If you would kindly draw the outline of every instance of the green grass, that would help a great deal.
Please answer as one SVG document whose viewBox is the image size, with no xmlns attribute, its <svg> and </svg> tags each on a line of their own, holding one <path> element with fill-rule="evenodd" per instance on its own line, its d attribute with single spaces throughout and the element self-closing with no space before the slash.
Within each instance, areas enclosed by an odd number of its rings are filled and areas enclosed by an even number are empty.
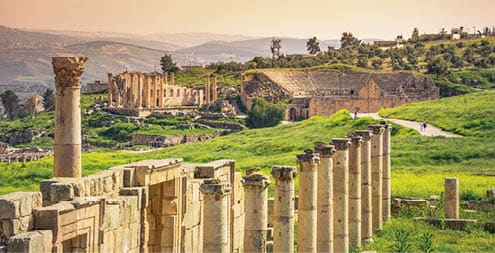
<svg viewBox="0 0 495 253">
<path fill-rule="evenodd" d="M 484 92 L 478 92 L 465 95 L 409 104 L 395 108 L 384 109 L 379 112 L 380 116 L 388 118 L 396 118 L 417 121 L 426 121 L 444 130 L 467 136 L 487 137 L 491 137 L 495 131 L 495 90 L 491 90 Z"/>
</svg>

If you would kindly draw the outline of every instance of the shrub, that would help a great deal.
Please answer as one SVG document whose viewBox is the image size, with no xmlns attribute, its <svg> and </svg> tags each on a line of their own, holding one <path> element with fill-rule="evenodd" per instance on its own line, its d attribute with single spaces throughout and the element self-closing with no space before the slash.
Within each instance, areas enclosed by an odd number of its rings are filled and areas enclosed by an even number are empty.
<svg viewBox="0 0 495 253">
<path fill-rule="evenodd" d="M 248 127 L 253 128 L 260 128 L 276 126 L 281 122 L 285 115 L 285 109 L 283 105 L 277 104 L 271 104 L 263 99 L 254 99 L 253 104 L 251 108 L 248 112 L 248 116 L 247 123 Z"/>
</svg>

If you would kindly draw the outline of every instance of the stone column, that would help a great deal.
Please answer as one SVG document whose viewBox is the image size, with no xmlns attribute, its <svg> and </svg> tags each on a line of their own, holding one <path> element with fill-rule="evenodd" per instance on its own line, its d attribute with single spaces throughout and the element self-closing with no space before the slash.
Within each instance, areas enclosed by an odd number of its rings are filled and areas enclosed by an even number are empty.
<svg viewBox="0 0 495 253">
<path fill-rule="evenodd" d="M 214 73 L 212 81 L 212 100 L 213 102 L 216 101 L 217 97 L 217 77 Z"/>
<path fill-rule="evenodd" d="M 123 101 L 122 95 L 123 97 L 123 91 L 120 90 L 119 87 L 122 81 L 119 75 L 118 79 L 114 80 L 114 82 L 116 89 L 114 89 L 114 93 L 116 96 L 116 106 L 114 107 L 121 107 L 122 105 L 122 99 Z"/>
<path fill-rule="evenodd" d="M 333 217 L 334 239 L 334 245 L 333 252 L 348 252 L 349 248 L 349 226 L 348 221 L 349 193 L 348 189 L 349 175 L 349 151 L 350 139 L 346 138 L 335 138 L 330 141 L 335 147 L 336 151 L 333 162 L 333 195 L 334 193 L 333 199 L 334 213 Z"/>
<path fill-rule="evenodd" d="M 154 92 L 153 95 L 154 95 L 153 102 L 153 106 L 154 108 L 158 108 L 159 106 L 159 94 L 160 86 L 159 81 L 155 72 L 153 75 Z"/>
<path fill-rule="evenodd" d="M 113 84 L 112 86 L 113 78 L 113 74 L 111 73 L 106 74 L 108 75 L 108 107 L 112 107 L 113 95 Z"/>
<path fill-rule="evenodd" d="M 215 179 L 211 180 L 205 180 L 203 184 L 200 185 L 200 190 L 203 194 L 203 219 L 204 223 L 203 228 L 203 252 L 220 252 L 225 253 L 229 252 L 229 230 L 228 207 L 229 200 L 228 196 L 231 192 L 231 188 L 228 183 L 219 182 L 221 181 Z"/>
<path fill-rule="evenodd" d="M 168 86 L 168 73 L 166 72 L 162 74 L 162 79 L 164 83 L 165 87 Z"/>
<path fill-rule="evenodd" d="M 317 252 L 317 212 L 316 208 L 317 204 L 317 166 L 319 162 L 319 155 L 314 153 L 309 149 L 305 150 L 305 154 L 301 154 L 297 155 L 297 162 L 300 168 L 299 190 L 298 213 L 298 252 Z"/>
<path fill-rule="evenodd" d="M 383 221 L 388 221 L 391 217 L 391 159 L 390 155 L 391 143 L 391 134 L 392 126 L 384 122 L 380 124 L 384 126 L 383 141 L 383 156 L 382 167 L 383 173 L 382 177 L 383 183 L 382 181 L 383 213 Z"/>
<path fill-rule="evenodd" d="M 361 152 L 361 218 L 361 238 L 363 243 L 367 244 L 373 242 L 372 235 L 372 199 L 371 176 L 371 142 L 370 142 L 372 134 L 370 130 L 360 130 L 355 132 L 355 135 L 362 137 Z"/>
<path fill-rule="evenodd" d="M 170 74 L 170 82 L 171 86 L 174 86 L 175 84 L 175 74 L 176 73 L 172 72 Z"/>
<path fill-rule="evenodd" d="M 245 195 L 245 213 L 244 236 L 244 252 L 266 252 L 267 230 L 268 199 L 268 192 L 267 188 L 270 183 L 268 176 L 256 173 L 243 177 L 242 183 L 244 187 Z"/>
<path fill-rule="evenodd" d="M 362 137 L 357 135 L 350 136 L 351 140 L 351 144 L 349 150 L 349 242 L 356 246 L 361 246 L 361 147 Z"/>
<path fill-rule="evenodd" d="M 159 93 L 157 94 L 159 101 L 159 107 L 162 108 L 163 108 L 164 89 L 164 85 L 163 80 L 160 75 L 159 77 L 158 75 L 159 81 Z"/>
<path fill-rule="evenodd" d="M 74 56 L 70 57 L 53 57 L 52 60 L 53 69 L 55 74 L 56 98 L 55 111 L 55 128 L 54 151 L 54 177 L 72 177 L 77 178 L 81 177 L 81 120 L 80 103 L 81 75 L 84 70 L 84 64 L 88 58 L 81 56 Z"/>
<path fill-rule="evenodd" d="M 143 91 L 143 78 L 141 73 L 138 73 L 138 104 L 137 108 L 140 109 L 142 108 L 143 104 L 143 95 L 142 97 Z"/>
<path fill-rule="evenodd" d="M 205 104 L 210 104 L 210 74 L 206 74 L 206 78 L 205 82 L 206 80 L 205 87 Z"/>
<path fill-rule="evenodd" d="M 373 232 L 382 227 L 383 215 L 383 209 L 382 180 L 383 174 L 382 170 L 383 158 L 382 156 L 383 152 L 383 137 L 384 127 L 380 125 L 371 125 L 367 128 L 372 131 L 371 144 L 371 156 L 372 178 L 371 184 L 372 186 L 372 222 Z"/>
<path fill-rule="evenodd" d="M 331 252 L 333 249 L 333 186 L 332 182 L 333 172 L 333 155 L 335 152 L 334 146 L 328 145 L 322 142 L 317 142 L 315 145 L 315 153 L 318 153 L 320 157 L 320 161 L 317 172 L 318 177 L 317 182 L 317 252 Z"/>
<path fill-rule="evenodd" d="M 446 219 L 459 219 L 459 200 L 458 179 L 456 178 L 445 178 L 445 216 Z"/>
<path fill-rule="evenodd" d="M 295 219 L 294 212 L 294 205 L 295 193 L 294 180 L 297 174 L 296 168 L 292 166 L 272 166 L 272 175 L 275 181 L 274 192 L 273 230 L 273 252 L 277 253 L 294 252 L 294 223 Z"/>
</svg>

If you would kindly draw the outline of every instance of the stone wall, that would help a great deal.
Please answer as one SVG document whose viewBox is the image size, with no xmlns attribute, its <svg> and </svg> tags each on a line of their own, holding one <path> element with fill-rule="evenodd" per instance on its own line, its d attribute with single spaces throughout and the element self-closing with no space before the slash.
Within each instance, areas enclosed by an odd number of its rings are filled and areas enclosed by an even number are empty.
<svg viewBox="0 0 495 253">
<path fill-rule="evenodd" d="M 133 134 L 131 143 L 134 145 L 150 145 L 163 147 L 174 146 L 179 144 L 192 143 L 202 142 L 220 136 L 220 133 L 209 133 L 207 134 L 195 134 L 173 135 L 165 135 L 161 136 L 157 135 Z"/>
<path fill-rule="evenodd" d="M 292 101 L 287 105 L 286 120 L 298 120 L 317 115 L 330 115 L 342 109 L 346 109 L 350 111 L 369 112 L 376 112 L 381 109 L 398 106 L 407 103 L 438 98 L 439 90 L 430 77 L 423 77 L 403 72 L 391 73 L 357 72 L 349 70 L 335 71 L 316 71 L 264 70 L 244 75 L 241 85 L 241 101 L 249 109 L 254 98 L 262 98 L 273 103 L 286 99 Z"/>
</svg>

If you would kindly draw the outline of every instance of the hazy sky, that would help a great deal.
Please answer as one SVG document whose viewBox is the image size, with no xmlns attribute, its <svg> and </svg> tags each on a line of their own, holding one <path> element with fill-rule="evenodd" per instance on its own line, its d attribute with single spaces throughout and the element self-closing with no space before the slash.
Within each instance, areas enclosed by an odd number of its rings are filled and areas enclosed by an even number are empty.
<svg viewBox="0 0 495 253">
<path fill-rule="evenodd" d="M 24 28 L 67 30 L 125 32 L 136 33 L 187 32 L 206 32 L 263 36 L 276 36 L 307 37 L 315 35 L 320 38 L 339 38 L 342 31 L 350 31 L 360 38 L 391 38 L 398 34 L 409 37 L 413 27 L 417 26 L 421 32 L 437 32 L 443 27 L 449 30 L 453 27 L 463 26 L 471 30 L 474 25 L 478 28 L 495 25 L 495 0 L 340 0 L 191 0 L 37 0 L 0 0 L 0 25 Z"/>
</svg>

